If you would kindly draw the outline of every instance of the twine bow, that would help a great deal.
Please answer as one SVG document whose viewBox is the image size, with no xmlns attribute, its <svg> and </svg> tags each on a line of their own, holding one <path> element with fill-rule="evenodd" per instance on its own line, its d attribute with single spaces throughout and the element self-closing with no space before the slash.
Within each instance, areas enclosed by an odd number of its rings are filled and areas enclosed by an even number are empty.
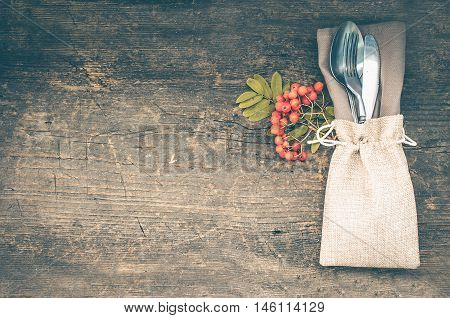
<svg viewBox="0 0 450 318">
<path fill-rule="evenodd" d="M 338 145 L 345 145 L 346 143 L 342 141 L 334 140 L 327 139 L 328 137 L 334 129 L 335 127 L 335 123 L 334 121 L 329 124 L 320 127 L 316 132 L 316 139 L 308 141 L 307 140 L 307 144 L 311 144 L 320 143 L 320 144 L 328 147 Z M 406 135 L 405 130 L 406 129 L 402 128 L 402 134 L 401 139 L 397 140 L 397 144 L 403 144 L 415 147 L 416 145 L 417 147 L 417 142 L 412 139 L 408 136 Z M 327 128 L 329 130 L 322 136 L 320 136 L 320 133 Z"/>
</svg>

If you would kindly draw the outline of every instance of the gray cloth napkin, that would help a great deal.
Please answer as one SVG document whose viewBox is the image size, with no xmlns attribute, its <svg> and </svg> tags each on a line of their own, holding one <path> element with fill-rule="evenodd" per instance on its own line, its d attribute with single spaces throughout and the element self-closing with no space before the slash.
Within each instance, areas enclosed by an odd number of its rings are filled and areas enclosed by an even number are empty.
<svg viewBox="0 0 450 318">
<path fill-rule="evenodd" d="M 403 85 L 405 58 L 405 24 L 401 22 L 387 22 L 370 25 L 364 25 L 358 26 L 362 32 L 363 36 L 370 33 L 374 36 L 378 43 L 380 50 L 381 61 L 380 86 L 378 101 L 374 111 L 375 117 L 381 117 L 400 114 L 400 98 Z M 329 64 L 329 54 L 332 41 L 337 28 L 327 28 L 323 29 L 319 29 L 317 33 L 319 65 L 324 77 L 335 108 L 335 118 L 353 121 L 348 100 L 347 94 L 344 87 L 337 82 L 331 74 Z"/>
</svg>

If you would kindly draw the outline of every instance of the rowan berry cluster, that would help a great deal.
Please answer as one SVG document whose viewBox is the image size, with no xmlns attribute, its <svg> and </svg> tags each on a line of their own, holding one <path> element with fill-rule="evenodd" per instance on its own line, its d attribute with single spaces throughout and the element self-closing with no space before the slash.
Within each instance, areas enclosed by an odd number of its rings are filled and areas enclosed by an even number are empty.
<svg viewBox="0 0 450 318">
<path fill-rule="evenodd" d="M 308 107 L 318 98 L 318 94 L 322 91 L 324 86 L 322 82 L 317 82 L 312 86 L 304 86 L 297 83 L 290 85 L 290 90 L 286 90 L 283 94 L 276 96 L 275 110 L 271 116 L 271 133 L 275 135 L 274 140 L 276 147 L 276 151 L 280 157 L 290 161 L 296 160 L 305 161 L 307 157 L 307 152 L 303 150 L 303 145 L 296 139 L 289 141 L 289 137 L 287 133 L 288 129 L 296 124 L 304 115 L 302 107 Z"/>
</svg>

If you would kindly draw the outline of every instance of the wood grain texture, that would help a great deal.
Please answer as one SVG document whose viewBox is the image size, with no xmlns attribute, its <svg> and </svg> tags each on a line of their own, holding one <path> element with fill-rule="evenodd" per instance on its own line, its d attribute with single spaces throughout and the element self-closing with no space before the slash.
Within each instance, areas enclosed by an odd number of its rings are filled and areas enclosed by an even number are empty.
<svg viewBox="0 0 450 318">
<path fill-rule="evenodd" d="M 448 123 L 448 4 L 434 1 L 333 1 L 328 3 L 313 1 L 0 1 L 0 297 L 131 297 L 135 296 L 192 297 L 449 297 L 449 224 L 447 133 Z M 276 69 L 289 79 L 320 79 L 315 35 L 318 28 L 337 25 L 348 18 L 358 23 L 399 20 L 408 24 L 405 84 L 402 101 L 408 135 L 419 141 L 419 148 L 405 149 L 415 189 L 420 231 L 421 267 L 415 271 L 320 267 L 318 260 L 324 189 L 331 150 L 321 151 L 304 164 L 291 165 L 277 160 L 261 126 L 251 125 L 233 112 L 235 97 L 243 90 L 245 77 L 257 72 L 267 77 Z M 152 165 L 151 158 L 157 158 L 160 164 Z"/>
</svg>

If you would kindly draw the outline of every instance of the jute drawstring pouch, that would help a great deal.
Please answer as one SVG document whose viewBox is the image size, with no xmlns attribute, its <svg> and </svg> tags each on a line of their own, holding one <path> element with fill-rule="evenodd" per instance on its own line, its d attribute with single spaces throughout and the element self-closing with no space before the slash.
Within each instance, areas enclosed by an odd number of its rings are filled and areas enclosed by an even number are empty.
<svg viewBox="0 0 450 318">
<path fill-rule="evenodd" d="M 325 196 L 320 257 L 320 265 L 327 266 L 376 267 L 381 268 L 416 268 L 420 265 L 418 239 L 417 217 L 414 192 L 402 144 L 415 145 L 415 142 L 405 135 L 403 124 L 403 117 L 400 113 L 400 98 L 403 82 L 405 37 L 403 24 L 394 22 L 361 27 L 362 34 L 369 33 L 374 35 L 380 45 L 381 63 L 381 93 L 378 111 L 381 117 L 368 120 L 363 124 L 357 124 L 352 121 L 345 89 L 333 79 L 329 71 L 329 50 L 335 29 L 318 29 L 319 64 L 334 103 L 336 118 L 331 125 L 322 129 L 329 129 L 323 137 L 317 132 L 319 142 L 327 146 L 336 146 L 330 163 Z M 328 140 L 324 138 L 335 129 L 337 140 Z M 388 62 L 384 60 L 394 57 L 398 60 Z"/>
</svg>

